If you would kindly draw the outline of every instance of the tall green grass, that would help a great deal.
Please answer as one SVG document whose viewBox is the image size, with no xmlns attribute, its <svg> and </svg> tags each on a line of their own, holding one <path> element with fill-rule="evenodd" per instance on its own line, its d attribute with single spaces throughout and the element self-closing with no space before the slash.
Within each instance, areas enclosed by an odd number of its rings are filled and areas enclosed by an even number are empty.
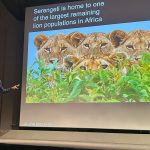
<svg viewBox="0 0 150 150">
<path fill-rule="evenodd" d="M 126 74 L 122 74 L 117 68 L 113 67 L 108 70 L 100 69 L 96 71 L 86 70 L 84 71 L 80 69 L 73 70 L 63 74 L 60 70 L 55 70 L 50 67 L 45 67 L 42 61 L 35 60 L 34 64 L 28 68 L 27 73 L 26 97 L 26 103 L 80 103 L 78 102 L 87 103 L 102 103 L 125 102 L 150 102 L 150 54 L 143 54 L 142 58 L 138 65 L 133 65 L 128 69 Z M 35 70 L 33 65 L 38 65 L 38 68 Z"/>
</svg>

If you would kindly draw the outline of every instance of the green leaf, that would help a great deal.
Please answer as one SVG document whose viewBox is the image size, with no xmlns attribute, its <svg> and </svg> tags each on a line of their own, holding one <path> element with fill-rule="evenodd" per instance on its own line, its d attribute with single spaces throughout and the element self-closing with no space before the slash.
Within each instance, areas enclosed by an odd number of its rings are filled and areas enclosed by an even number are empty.
<svg viewBox="0 0 150 150">
<path fill-rule="evenodd" d="M 79 95 L 81 91 L 82 87 L 82 86 L 83 81 L 81 80 L 76 80 L 73 86 L 73 88 L 69 96 L 70 99 L 75 97 Z"/>
</svg>

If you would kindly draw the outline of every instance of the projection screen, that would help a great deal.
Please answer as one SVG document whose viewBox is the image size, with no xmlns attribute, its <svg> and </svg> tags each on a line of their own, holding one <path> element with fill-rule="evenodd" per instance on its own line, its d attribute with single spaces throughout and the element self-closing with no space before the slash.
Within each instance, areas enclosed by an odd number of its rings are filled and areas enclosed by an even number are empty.
<svg viewBox="0 0 150 150">
<path fill-rule="evenodd" d="M 26 9 L 25 24 L 24 47 L 23 69 L 22 82 L 21 110 L 20 115 L 20 127 L 48 127 L 81 128 L 116 129 L 143 130 L 150 130 L 150 102 L 150 24 L 149 9 L 150 1 L 146 0 L 128 0 L 124 1 L 116 0 L 86 0 L 67 3 L 30 7 Z"/>
</svg>

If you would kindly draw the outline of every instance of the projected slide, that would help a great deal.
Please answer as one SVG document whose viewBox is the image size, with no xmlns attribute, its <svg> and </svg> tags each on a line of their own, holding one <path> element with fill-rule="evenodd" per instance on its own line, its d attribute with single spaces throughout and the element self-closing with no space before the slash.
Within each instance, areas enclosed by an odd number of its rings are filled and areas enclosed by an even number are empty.
<svg viewBox="0 0 150 150">
<path fill-rule="evenodd" d="M 120 1 L 120 0 L 85 0 L 49 5 L 44 5 L 26 8 L 25 23 L 24 48 L 23 64 L 21 100 L 20 127 L 49 127 L 72 128 L 131 129 L 134 130 L 150 130 L 150 78 L 150 8 L 150 1 L 146 0 L 141 1 L 133 0 Z"/>
<path fill-rule="evenodd" d="M 35 32 L 29 32 L 28 49 L 28 61 L 26 95 L 26 103 L 97 103 L 128 102 L 150 102 L 150 84 L 149 80 L 150 74 L 150 28 L 148 25 L 150 21 L 144 21 L 142 22 L 136 22 L 119 24 L 100 26 L 77 28 L 62 30 Z"/>
</svg>

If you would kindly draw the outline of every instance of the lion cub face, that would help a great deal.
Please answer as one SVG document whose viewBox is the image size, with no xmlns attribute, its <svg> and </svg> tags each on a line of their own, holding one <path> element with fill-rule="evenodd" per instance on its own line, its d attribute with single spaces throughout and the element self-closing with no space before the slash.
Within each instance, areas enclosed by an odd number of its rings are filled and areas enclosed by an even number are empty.
<svg viewBox="0 0 150 150">
<path fill-rule="evenodd" d="M 37 49 L 37 58 L 39 59 L 43 59 L 45 64 L 46 65 L 47 65 L 54 62 L 55 61 L 59 61 L 57 62 L 62 63 L 63 57 L 67 55 L 74 55 L 76 52 L 75 48 L 67 42 L 65 38 L 67 38 L 63 35 L 55 35 L 53 36 L 47 37 L 47 41 L 45 42 L 44 40 L 44 45 L 41 41 L 43 40 L 39 41 L 43 44 L 41 47 L 42 48 Z M 39 38 L 39 35 L 38 35 L 36 36 L 34 41 L 38 41 L 39 40 L 35 40 Z M 39 45 L 37 46 L 40 47 L 38 42 L 35 43 Z M 37 47 L 36 44 L 35 46 Z"/>
<path fill-rule="evenodd" d="M 150 32 L 148 31 L 140 30 L 132 31 L 128 33 L 126 33 L 122 31 L 116 30 L 111 33 L 111 39 L 113 42 L 118 51 L 122 52 L 126 52 L 128 58 L 133 61 L 138 61 L 141 57 L 142 54 L 146 52 L 150 52 Z M 124 35 L 125 36 L 120 36 L 120 35 Z"/>
<path fill-rule="evenodd" d="M 78 51 L 78 55 L 79 57 L 86 56 L 90 56 L 97 57 L 101 58 L 105 56 L 109 56 L 113 51 L 113 46 L 110 41 L 107 37 L 107 35 L 103 33 L 94 33 L 87 35 L 87 36 L 84 41 L 80 44 L 77 50 Z"/>
<path fill-rule="evenodd" d="M 82 58 L 70 55 L 70 56 L 65 57 L 63 62 L 63 66 L 67 69 L 73 68 L 71 69 L 79 68 L 83 70 L 90 70 L 94 71 L 99 69 L 102 68 L 100 69 L 105 69 L 109 67 L 111 65 L 108 61 L 101 58 L 97 58 L 91 57 Z"/>
<path fill-rule="evenodd" d="M 101 58 L 88 58 L 90 59 L 86 59 L 81 62 L 77 67 L 78 67 L 83 70 L 90 70 L 94 71 L 100 69 L 107 69 L 109 67 L 110 63 L 107 61 Z"/>
</svg>

